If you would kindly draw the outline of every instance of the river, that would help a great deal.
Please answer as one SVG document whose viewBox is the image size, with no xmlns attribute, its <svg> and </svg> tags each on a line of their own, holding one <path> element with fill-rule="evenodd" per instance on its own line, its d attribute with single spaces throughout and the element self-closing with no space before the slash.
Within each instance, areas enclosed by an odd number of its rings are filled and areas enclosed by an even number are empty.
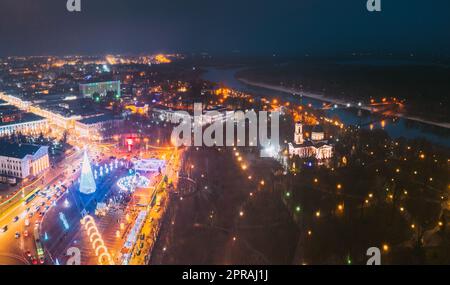
<svg viewBox="0 0 450 285">
<path fill-rule="evenodd" d="M 348 108 L 343 106 L 324 111 L 329 118 L 338 117 L 340 121 L 347 125 L 361 125 L 369 129 L 370 122 L 378 122 L 373 124 L 374 128 L 382 128 L 393 138 L 398 138 L 403 137 L 409 139 L 424 138 L 432 142 L 446 147 L 450 147 L 450 130 L 445 128 L 435 126 L 403 118 L 397 118 L 394 120 L 385 120 L 385 124 L 381 124 L 379 115 L 371 113 L 365 110 L 359 110 L 355 108 Z M 235 75 L 240 69 L 235 68 L 231 69 L 215 68 L 208 68 L 201 78 L 212 82 L 221 83 L 230 88 L 258 96 L 267 98 L 276 97 L 292 102 L 301 103 L 305 105 L 310 104 L 316 108 L 321 108 L 324 101 L 303 96 L 295 95 L 291 93 L 279 91 L 261 87 L 250 85 L 236 79 Z"/>
</svg>

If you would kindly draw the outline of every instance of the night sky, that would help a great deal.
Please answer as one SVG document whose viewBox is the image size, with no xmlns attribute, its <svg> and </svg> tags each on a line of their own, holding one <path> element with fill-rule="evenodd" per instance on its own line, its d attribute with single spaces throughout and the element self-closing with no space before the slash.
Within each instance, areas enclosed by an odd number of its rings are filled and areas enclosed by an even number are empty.
<svg viewBox="0 0 450 285">
<path fill-rule="evenodd" d="M 24 55 L 130 53 L 163 52 L 195 52 L 228 53 L 239 51 L 245 54 L 333 54 L 358 51 L 449 54 L 450 50 L 450 0 L 382 0 L 383 12 L 370 14 L 366 9 L 366 0 L 139 0 L 82 0 L 82 13 L 69 13 L 66 9 L 66 0 L 0 0 L 0 56 L 11 55 Z"/>
</svg>

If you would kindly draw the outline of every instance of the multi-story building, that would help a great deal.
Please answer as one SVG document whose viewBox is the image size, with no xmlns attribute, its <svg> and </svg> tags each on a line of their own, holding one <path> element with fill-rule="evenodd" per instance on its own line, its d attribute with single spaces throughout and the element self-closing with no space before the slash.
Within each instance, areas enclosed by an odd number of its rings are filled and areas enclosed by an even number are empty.
<svg viewBox="0 0 450 285">
<path fill-rule="evenodd" d="M 292 156 L 298 156 L 301 158 L 315 158 L 318 160 L 322 160 L 329 159 L 333 157 L 333 146 L 325 138 L 325 134 L 323 128 L 319 125 L 313 126 L 311 133 L 311 138 L 304 139 L 303 128 L 303 123 L 296 123 L 295 127 L 294 138 L 294 142 L 288 144 L 289 148 L 289 154 Z"/>
<path fill-rule="evenodd" d="M 101 141 L 109 139 L 116 133 L 115 131 L 122 126 L 124 121 L 123 118 L 114 116 L 109 114 L 93 117 L 83 119 L 75 122 L 75 133 L 81 137 L 89 138 L 90 140 L 97 141 Z"/>
<path fill-rule="evenodd" d="M 15 96 L 6 94 L 2 92 L 0 92 L 0 99 L 1 99 L 9 103 L 10 104 L 15 106 L 22 110 L 23 110 L 27 111 L 30 106 L 31 106 L 31 102 L 27 100 L 22 99 L 20 96 Z"/>
<path fill-rule="evenodd" d="M 45 134 L 48 130 L 48 120 L 40 116 L 30 113 L 23 113 L 18 117 L 13 120 L 0 121 L 0 137 L 7 136 L 20 133 L 24 135 L 39 135 L 43 132 Z"/>
<path fill-rule="evenodd" d="M 81 93 L 84 97 L 93 98 L 94 94 L 98 94 L 98 96 L 102 97 L 106 96 L 108 92 L 112 92 L 117 98 L 121 98 L 121 85 L 120 81 L 110 81 L 108 82 L 100 82 L 92 83 L 80 84 L 79 87 Z"/>
<path fill-rule="evenodd" d="M 161 121 L 170 122 L 174 122 L 187 121 L 194 122 L 194 115 L 191 111 L 177 110 L 163 106 L 158 106 L 152 109 L 152 117 Z M 207 125 L 212 124 L 218 122 L 224 122 L 229 119 L 234 121 L 238 120 L 234 112 L 227 111 L 225 107 L 218 107 L 210 109 L 202 110 L 201 119 L 202 125 Z"/>
<path fill-rule="evenodd" d="M 130 110 L 132 114 L 136 114 L 144 116 L 147 116 L 149 111 L 149 107 L 148 104 L 136 103 L 134 104 L 132 104 L 125 106 L 125 109 Z"/>
<path fill-rule="evenodd" d="M 30 111 L 49 120 L 50 124 L 54 125 L 58 127 L 66 130 L 73 129 L 75 125 L 75 121 L 82 118 L 82 116 L 76 114 L 72 114 L 64 108 L 52 107 L 48 107 L 40 105 L 30 106 Z"/>
<path fill-rule="evenodd" d="M 22 179 L 32 176 L 37 176 L 44 172 L 50 165 L 48 151 L 48 147 L 44 146 L 27 144 L 18 144 L 2 143 L 0 146 L 0 173 L 1 181 L 5 181 L 6 178 L 12 177 Z"/>
</svg>

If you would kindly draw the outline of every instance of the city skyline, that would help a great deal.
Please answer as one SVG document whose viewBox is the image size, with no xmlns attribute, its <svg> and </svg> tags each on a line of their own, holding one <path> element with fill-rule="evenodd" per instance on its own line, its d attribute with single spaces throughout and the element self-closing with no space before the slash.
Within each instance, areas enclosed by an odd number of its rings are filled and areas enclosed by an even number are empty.
<svg viewBox="0 0 450 285">
<path fill-rule="evenodd" d="M 372 11 L 365 0 L 244 0 L 217 1 L 205 0 L 81 0 L 81 11 L 69 11 L 65 0 L 0 0 L 0 265 L 139 265 L 159 272 L 161 265 L 174 265 L 164 272 L 166 280 L 203 280 L 212 283 L 231 279 L 267 283 L 278 279 L 274 265 L 302 279 L 303 265 L 450 265 L 450 68 L 450 1 L 381 0 L 381 11 Z M 204 270 L 200 266 L 221 265 Z M 241 265 L 259 266 L 244 269 Z"/>
</svg>

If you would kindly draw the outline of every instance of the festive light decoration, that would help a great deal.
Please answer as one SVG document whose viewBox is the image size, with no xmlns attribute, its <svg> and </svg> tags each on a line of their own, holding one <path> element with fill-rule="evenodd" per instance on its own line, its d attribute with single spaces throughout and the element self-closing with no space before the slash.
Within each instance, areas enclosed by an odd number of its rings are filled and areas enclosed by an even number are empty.
<svg viewBox="0 0 450 285">
<path fill-rule="evenodd" d="M 154 159 L 141 159 L 137 160 L 133 160 L 134 168 L 135 170 L 149 172 L 155 172 L 165 167 L 166 162 L 164 160 Z"/>
<path fill-rule="evenodd" d="M 83 160 L 81 173 L 80 186 L 79 191 L 84 194 L 88 195 L 92 194 L 96 192 L 96 185 L 94 177 L 90 163 L 87 153 L 85 149 Z"/>
<path fill-rule="evenodd" d="M 120 189 L 121 190 L 127 192 L 131 192 L 135 190 L 133 189 L 140 188 L 148 188 L 150 184 L 150 180 L 147 178 L 143 176 L 137 174 L 135 175 L 127 176 L 122 178 L 118 180 L 117 185 Z"/>
<path fill-rule="evenodd" d="M 113 259 L 109 253 L 100 234 L 96 225 L 93 216 L 87 215 L 80 221 L 86 231 L 96 256 L 98 257 L 98 265 L 114 265 Z"/>
<path fill-rule="evenodd" d="M 59 217 L 61 221 L 62 222 L 65 229 L 66 230 L 70 229 L 69 228 L 69 225 L 65 216 L 64 213 L 60 212 L 59 215 Z"/>
</svg>

